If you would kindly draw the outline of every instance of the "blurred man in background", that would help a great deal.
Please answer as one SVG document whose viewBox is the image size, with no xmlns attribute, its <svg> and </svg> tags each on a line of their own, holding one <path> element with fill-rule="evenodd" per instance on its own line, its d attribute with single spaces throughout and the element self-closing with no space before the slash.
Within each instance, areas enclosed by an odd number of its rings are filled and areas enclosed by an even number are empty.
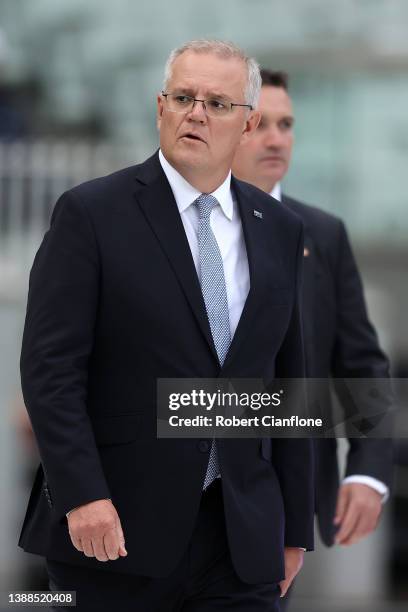
<svg viewBox="0 0 408 612">
<path fill-rule="evenodd" d="M 306 370 L 308 378 L 385 378 L 389 376 L 388 360 L 379 346 L 376 333 L 368 318 L 360 277 L 343 223 L 334 216 L 282 194 L 280 182 L 288 171 L 292 151 L 294 118 L 291 99 L 288 92 L 288 78 L 285 73 L 261 70 L 262 84 L 259 106 L 262 117 L 253 138 L 239 147 L 234 160 L 233 173 L 240 179 L 255 185 L 275 198 L 270 201 L 270 206 L 279 206 L 277 199 L 303 219 L 305 231 L 303 296 L 302 310 L 305 342 Z M 377 526 L 384 502 L 388 496 L 392 466 L 392 447 L 391 440 L 350 438 L 345 475 L 339 487 L 339 473 L 336 439 L 316 439 L 316 509 L 322 541 L 329 547 L 333 544 L 350 545 L 370 534 Z"/>
</svg>

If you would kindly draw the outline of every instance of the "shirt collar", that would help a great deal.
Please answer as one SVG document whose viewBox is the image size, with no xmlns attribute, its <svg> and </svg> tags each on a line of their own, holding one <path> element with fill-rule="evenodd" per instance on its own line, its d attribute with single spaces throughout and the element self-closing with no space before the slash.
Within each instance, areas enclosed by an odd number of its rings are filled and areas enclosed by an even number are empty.
<svg viewBox="0 0 408 612">
<path fill-rule="evenodd" d="M 270 195 L 276 199 L 277 200 L 281 202 L 282 198 L 282 195 L 281 184 L 278 182 L 270 193 Z"/>
<path fill-rule="evenodd" d="M 161 150 L 159 150 L 159 160 L 163 170 L 168 180 L 178 207 L 180 213 L 184 212 L 201 194 L 199 191 L 186 181 L 182 175 L 170 164 L 164 156 Z M 231 170 L 224 181 L 216 190 L 211 193 L 218 201 L 225 216 L 231 221 L 233 217 L 233 202 L 231 194 Z"/>
</svg>

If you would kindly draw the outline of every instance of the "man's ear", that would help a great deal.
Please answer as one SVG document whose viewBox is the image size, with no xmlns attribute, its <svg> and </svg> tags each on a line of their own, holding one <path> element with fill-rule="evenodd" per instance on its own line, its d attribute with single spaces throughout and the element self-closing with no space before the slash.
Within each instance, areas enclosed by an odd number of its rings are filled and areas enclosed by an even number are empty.
<svg viewBox="0 0 408 612">
<path fill-rule="evenodd" d="M 158 93 L 157 100 L 157 106 L 156 125 L 158 130 L 160 131 L 161 121 L 162 116 L 164 108 L 163 101 L 163 97 L 159 94 Z"/>
<path fill-rule="evenodd" d="M 246 120 L 244 128 L 240 140 L 240 144 L 246 143 L 249 138 L 253 135 L 257 128 L 261 118 L 261 111 L 252 110 L 249 114 Z"/>
</svg>

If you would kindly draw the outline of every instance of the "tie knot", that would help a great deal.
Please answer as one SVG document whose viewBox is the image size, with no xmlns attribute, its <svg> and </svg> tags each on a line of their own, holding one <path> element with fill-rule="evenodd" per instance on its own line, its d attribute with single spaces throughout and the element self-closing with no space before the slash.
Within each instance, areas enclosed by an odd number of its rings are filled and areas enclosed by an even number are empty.
<svg viewBox="0 0 408 612">
<path fill-rule="evenodd" d="M 199 217 L 202 219 L 209 219 L 213 208 L 219 203 L 217 199 L 213 196 L 209 194 L 202 194 L 195 200 L 194 204 L 197 206 L 199 213 Z"/>
</svg>

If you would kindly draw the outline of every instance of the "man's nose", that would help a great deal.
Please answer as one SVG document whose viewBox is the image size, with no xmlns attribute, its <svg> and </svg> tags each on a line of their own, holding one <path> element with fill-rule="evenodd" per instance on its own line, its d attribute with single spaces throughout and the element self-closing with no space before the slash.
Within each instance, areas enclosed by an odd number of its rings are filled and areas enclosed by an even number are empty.
<svg viewBox="0 0 408 612">
<path fill-rule="evenodd" d="M 204 102 L 200 101 L 194 101 L 193 106 L 193 108 L 189 111 L 188 116 L 188 118 L 197 121 L 202 122 L 206 122 L 207 120 L 207 116 L 204 107 Z"/>
<path fill-rule="evenodd" d="M 277 147 L 282 145 L 283 140 L 282 135 L 280 131 L 277 126 L 272 126 L 270 127 L 269 127 L 265 134 L 265 145 L 269 147 Z"/>
</svg>

